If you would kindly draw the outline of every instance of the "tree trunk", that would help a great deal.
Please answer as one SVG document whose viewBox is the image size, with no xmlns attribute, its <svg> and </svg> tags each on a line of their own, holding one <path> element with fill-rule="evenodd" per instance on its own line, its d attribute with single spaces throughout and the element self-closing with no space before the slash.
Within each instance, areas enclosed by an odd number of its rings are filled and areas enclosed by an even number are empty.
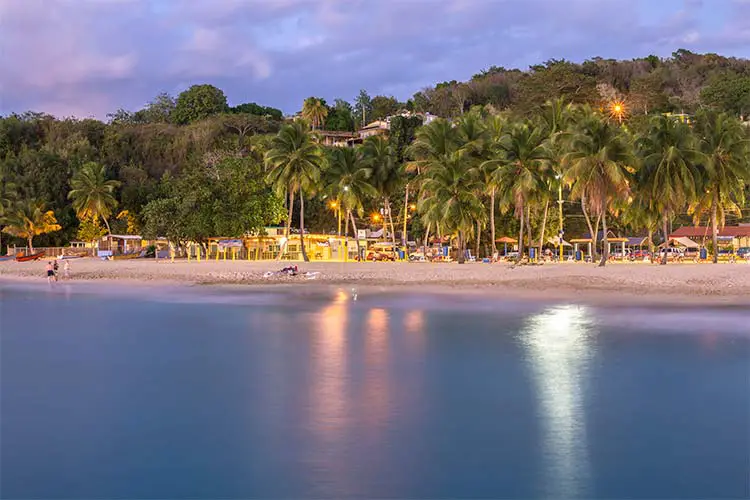
<svg viewBox="0 0 750 500">
<path fill-rule="evenodd" d="M 349 216 L 351 219 L 355 240 L 357 248 L 357 258 L 359 258 L 360 254 L 360 244 L 357 232 L 356 222 L 351 211 L 348 212 Z"/>
<path fill-rule="evenodd" d="M 458 233 L 458 264 L 465 264 L 464 245 L 463 240 L 462 231 L 459 230 Z"/>
<path fill-rule="evenodd" d="M 279 253 L 276 259 L 277 261 L 281 260 L 285 252 L 289 239 L 292 220 L 293 208 L 295 193 L 291 188 L 289 191 L 289 197 L 288 217 L 286 223 L 284 235 L 285 239 L 284 243 L 280 246 Z"/>
<path fill-rule="evenodd" d="M 393 221 L 391 212 L 391 208 L 389 198 L 386 198 L 385 203 L 386 201 L 386 207 L 388 218 L 389 223 L 391 230 L 391 241 L 393 246 L 394 258 L 395 259 L 397 255 L 396 251 L 395 228 Z"/>
<path fill-rule="evenodd" d="M 666 214 L 663 217 L 663 223 L 664 245 L 664 250 L 663 255 L 661 259 L 661 265 L 666 265 L 668 256 L 667 252 L 668 244 L 668 218 Z"/>
<path fill-rule="evenodd" d="M 112 236 L 111 235 L 111 231 L 110 226 L 106 218 L 102 216 L 102 218 L 105 224 L 106 230 L 107 228 L 108 235 Z"/>
<path fill-rule="evenodd" d="M 530 221 L 531 217 L 530 212 L 530 204 L 526 204 L 526 208 L 527 212 L 526 217 L 526 226 L 527 237 L 529 241 L 528 245 L 529 249 L 533 246 L 532 237 L 531 226 Z M 531 258 L 531 255 L 528 256 Z M 529 251 L 531 254 L 530 250 Z"/>
<path fill-rule="evenodd" d="M 596 233 L 593 228 L 591 222 L 586 206 L 586 198 L 582 194 L 581 198 L 581 202 L 582 212 L 584 216 L 592 241 L 592 250 L 595 255 L 596 253 Z M 597 230 L 598 228 L 598 221 L 597 223 Z M 592 259 L 593 261 L 593 254 Z"/>
<path fill-rule="evenodd" d="M 345 237 L 348 237 L 349 221 L 351 215 L 351 211 L 347 209 L 345 219 L 345 229 L 344 233 Z"/>
<path fill-rule="evenodd" d="M 429 235 L 431 227 L 432 222 L 430 220 L 427 225 L 424 238 L 424 245 L 425 254 L 429 243 Z"/>
<path fill-rule="evenodd" d="M 648 231 L 649 247 L 650 259 L 653 263 L 654 255 L 653 234 L 653 230 L 649 228 Z"/>
<path fill-rule="evenodd" d="M 521 204 L 520 215 L 520 225 L 518 243 L 518 255 L 519 261 L 523 257 L 524 243 L 523 244 L 524 232 L 524 220 L 525 208 Z"/>
<path fill-rule="evenodd" d="M 541 258 L 544 244 L 544 238 L 548 214 L 549 202 L 548 198 L 545 203 L 545 206 L 539 241 L 539 255 Z"/>
<path fill-rule="evenodd" d="M 309 258 L 306 252 L 304 242 L 304 196 L 301 190 L 300 192 L 300 247 L 302 255 L 304 262 L 309 262 Z"/>
<path fill-rule="evenodd" d="M 598 233 L 600 225 L 601 219 L 601 214 L 597 216 L 594 229 L 595 229 L 592 238 L 592 245 L 594 256 L 597 259 L 599 254 L 598 249 Z M 593 261 L 594 259 L 592 259 L 592 263 Z"/>
<path fill-rule="evenodd" d="M 711 221 L 712 239 L 713 250 L 712 261 L 714 264 L 718 263 L 718 234 L 717 223 L 718 201 L 718 191 L 715 190 L 713 194 L 712 205 Z"/>
<path fill-rule="evenodd" d="M 603 230 L 603 240 L 602 238 L 603 245 L 603 249 L 599 267 L 604 267 L 609 256 L 609 245 L 607 232 L 606 213 L 606 207 L 602 208 L 601 218 Z"/>
<path fill-rule="evenodd" d="M 491 241 L 492 255 L 493 259 L 497 251 L 496 242 L 495 223 L 494 219 L 495 211 L 495 189 L 494 186 L 491 190 L 490 197 L 491 204 L 490 211 L 490 225 Z"/>
<path fill-rule="evenodd" d="M 33 244 L 33 237 L 28 237 L 27 240 L 29 248 L 29 253 L 30 255 L 34 253 Z"/>
<path fill-rule="evenodd" d="M 481 228 L 480 223 L 481 222 L 477 221 L 477 234 L 476 241 L 475 254 L 474 258 L 479 258 L 479 254 L 481 237 Z"/>
<path fill-rule="evenodd" d="M 405 199 L 403 212 L 404 214 L 403 228 L 402 241 L 402 246 L 407 248 L 407 223 L 409 212 L 409 207 L 408 203 L 409 199 L 409 188 L 408 183 L 405 190 Z"/>
</svg>

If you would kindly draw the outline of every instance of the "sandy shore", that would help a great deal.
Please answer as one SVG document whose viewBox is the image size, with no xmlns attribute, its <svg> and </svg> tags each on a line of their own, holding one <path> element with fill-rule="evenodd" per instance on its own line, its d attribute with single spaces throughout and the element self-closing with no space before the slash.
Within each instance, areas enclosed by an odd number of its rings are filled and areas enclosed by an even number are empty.
<svg viewBox="0 0 750 500">
<path fill-rule="evenodd" d="M 202 262 L 137 260 L 105 261 L 94 259 L 71 259 L 71 281 L 96 280 L 146 284 L 223 284 L 267 286 L 284 285 L 295 288 L 319 289 L 326 286 L 346 286 L 376 289 L 380 291 L 471 293 L 484 295 L 495 294 L 525 299 L 558 300 L 615 303 L 724 304 L 750 305 L 750 264 L 670 264 L 666 266 L 643 264 L 615 263 L 602 268 L 589 264 L 570 263 L 512 267 L 505 263 L 490 264 L 472 263 L 461 265 L 450 263 L 297 263 L 301 271 L 318 272 L 314 280 L 303 277 L 264 277 L 264 272 L 277 270 L 288 264 L 275 262 L 219 261 Z M 0 262 L 0 279 L 45 282 L 45 261 L 26 263 Z"/>
</svg>

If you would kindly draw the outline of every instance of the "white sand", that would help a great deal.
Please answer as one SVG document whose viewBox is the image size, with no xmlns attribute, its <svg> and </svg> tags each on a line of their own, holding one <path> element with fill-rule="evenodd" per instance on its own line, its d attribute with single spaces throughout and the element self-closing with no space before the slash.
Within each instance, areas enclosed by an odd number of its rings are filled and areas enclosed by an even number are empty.
<svg viewBox="0 0 750 500">
<path fill-rule="evenodd" d="M 102 261 L 97 259 L 71 259 L 71 281 L 88 280 L 116 280 L 121 283 L 188 284 L 238 284 L 271 286 L 282 284 L 298 287 L 352 286 L 376 288 L 382 291 L 439 292 L 493 294 L 523 298 L 614 303 L 632 303 L 711 304 L 720 303 L 750 305 L 750 263 L 720 264 L 669 264 L 665 266 L 640 263 L 612 263 L 601 269 L 591 264 L 570 263 L 512 267 L 506 263 L 489 264 L 471 263 L 461 265 L 453 263 L 340 263 L 321 262 L 309 263 L 226 261 L 176 262 L 144 260 Z M 19 279 L 45 282 L 45 261 L 28 263 L 0 262 L 0 279 Z M 294 263 L 302 271 L 320 272 L 315 279 L 309 280 L 301 276 L 263 278 L 265 271 L 274 271 Z M 63 261 L 60 261 L 60 277 L 63 277 Z"/>
</svg>

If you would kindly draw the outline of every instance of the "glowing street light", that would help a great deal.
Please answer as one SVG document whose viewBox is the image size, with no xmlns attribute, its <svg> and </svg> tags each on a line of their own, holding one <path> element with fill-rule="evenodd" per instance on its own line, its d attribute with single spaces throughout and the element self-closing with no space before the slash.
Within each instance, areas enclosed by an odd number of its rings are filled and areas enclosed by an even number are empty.
<svg viewBox="0 0 750 500">
<path fill-rule="evenodd" d="M 340 238 L 341 234 L 341 212 L 339 208 L 339 205 L 337 201 L 334 200 L 329 203 L 329 207 L 334 211 L 336 212 L 337 220 L 337 234 Z"/>
<path fill-rule="evenodd" d="M 627 110 L 624 101 L 612 101 L 609 106 L 609 110 L 610 116 L 617 119 L 621 125 L 623 118 L 627 112 Z"/>
</svg>

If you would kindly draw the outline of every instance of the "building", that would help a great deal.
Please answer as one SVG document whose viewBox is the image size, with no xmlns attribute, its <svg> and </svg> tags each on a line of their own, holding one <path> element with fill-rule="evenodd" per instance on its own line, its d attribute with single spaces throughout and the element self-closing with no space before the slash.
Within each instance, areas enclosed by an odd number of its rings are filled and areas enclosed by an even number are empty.
<svg viewBox="0 0 750 500">
<path fill-rule="evenodd" d="M 354 132 L 340 131 L 333 131 L 319 130 L 314 132 L 318 139 L 319 143 L 325 146 L 333 147 L 334 146 L 348 146 L 352 140 L 358 137 L 358 133 Z"/>
<path fill-rule="evenodd" d="M 734 251 L 741 247 L 750 247 L 750 224 L 742 224 L 734 226 L 726 226 L 718 229 L 719 247 L 730 248 Z M 712 241 L 712 232 L 710 227 L 700 226 L 685 226 L 677 229 L 669 235 L 669 239 L 678 238 L 687 238 L 703 246 Z"/>
</svg>

